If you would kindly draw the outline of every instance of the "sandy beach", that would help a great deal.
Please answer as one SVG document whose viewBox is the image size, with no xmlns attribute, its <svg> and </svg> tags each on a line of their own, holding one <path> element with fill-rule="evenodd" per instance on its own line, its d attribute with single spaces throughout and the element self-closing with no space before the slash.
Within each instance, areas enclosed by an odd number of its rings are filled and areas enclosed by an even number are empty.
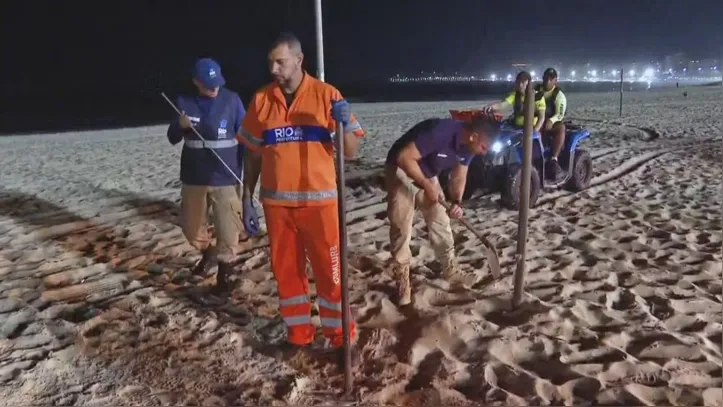
<svg viewBox="0 0 723 407">
<path fill-rule="evenodd" d="M 390 256 L 385 198 L 380 177 L 386 150 L 405 130 L 426 117 L 448 116 L 447 110 L 479 106 L 482 102 L 387 103 L 352 105 L 368 134 L 358 160 L 347 167 L 349 262 L 352 311 L 359 324 L 361 365 L 355 372 L 355 403 L 367 405 L 723 405 L 722 171 L 723 153 L 722 89 L 701 87 L 676 90 L 626 93 L 623 117 L 618 116 L 618 93 L 568 94 L 568 116 L 593 132 L 583 144 L 593 155 L 594 175 L 590 189 L 574 194 L 562 190 L 543 194 L 530 212 L 526 290 L 523 307 L 510 311 L 518 213 L 501 208 L 498 195 L 477 197 L 467 205 L 466 218 L 498 245 L 504 277 L 492 280 L 478 240 L 458 222 L 453 225 L 462 268 L 480 280 L 470 291 L 450 292 L 440 276 L 421 215 L 417 215 L 412 243 L 414 306 L 404 310 L 395 306 L 394 283 L 386 266 Z M 325 359 L 280 356 L 274 349 L 284 334 L 265 238 L 243 243 L 235 268 L 233 297 L 225 302 L 205 293 L 214 278 L 193 278 L 188 271 L 201 256 L 185 242 L 178 223 L 180 146 L 169 145 L 164 126 L 101 131 L 2 137 L 0 143 L 0 399 L 6 405 L 332 405 L 343 380 L 340 369 Z"/>
</svg>

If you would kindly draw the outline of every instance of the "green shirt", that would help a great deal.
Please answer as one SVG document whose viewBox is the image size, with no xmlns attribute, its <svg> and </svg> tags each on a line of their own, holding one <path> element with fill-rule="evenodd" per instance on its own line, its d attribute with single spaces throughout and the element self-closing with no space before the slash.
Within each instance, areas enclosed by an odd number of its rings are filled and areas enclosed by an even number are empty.
<svg viewBox="0 0 723 407">
<path fill-rule="evenodd" d="M 540 98 L 535 101 L 535 116 L 533 122 L 533 126 L 537 125 L 538 117 L 537 112 L 546 110 L 546 103 L 544 98 Z M 514 112 L 514 125 L 521 127 L 524 125 L 524 113 L 522 109 L 518 112 Z M 506 102 L 513 106 L 515 103 L 516 91 L 513 91 L 507 95 L 504 100 Z M 524 105 L 525 97 L 524 93 L 521 96 L 521 105 Z"/>
</svg>

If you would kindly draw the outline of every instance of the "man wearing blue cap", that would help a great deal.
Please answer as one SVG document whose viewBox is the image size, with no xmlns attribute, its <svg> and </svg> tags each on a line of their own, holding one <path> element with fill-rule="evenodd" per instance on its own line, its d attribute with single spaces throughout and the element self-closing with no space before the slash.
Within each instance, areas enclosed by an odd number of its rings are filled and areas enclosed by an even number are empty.
<svg viewBox="0 0 723 407">
<path fill-rule="evenodd" d="M 202 252 L 202 259 L 193 269 L 194 274 L 206 274 L 217 260 L 216 290 L 220 293 L 228 292 L 228 276 L 232 270 L 231 263 L 235 257 L 235 251 L 241 234 L 246 234 L 241 222 L 243 209 L 239 198 L 243 148 L 235 138 L 245 114 L 245 109 L 238 95 L 223 87 L 225 83 L 219 64 L 211 58 L 198 59 L 194 66 L 193 82 L 198 91 L 196 96 L 179 96 L 176 104 L 182 113 L 181 117 L 170 124 L 167 134 L 168 139 L 173 146 L 184 140 L 181 156 L 181 221 L 183 233 L 191 245 Z M 212 211 L 212 217 L 217 243 L 215 248 L 211 247 L 207 218 L 209 207 Z M 211 149 L 215 151 L 231 171 L 214 155 Z M 191 128 L 196 128 L 204 140 L 200 139 Z"/>
</svg>

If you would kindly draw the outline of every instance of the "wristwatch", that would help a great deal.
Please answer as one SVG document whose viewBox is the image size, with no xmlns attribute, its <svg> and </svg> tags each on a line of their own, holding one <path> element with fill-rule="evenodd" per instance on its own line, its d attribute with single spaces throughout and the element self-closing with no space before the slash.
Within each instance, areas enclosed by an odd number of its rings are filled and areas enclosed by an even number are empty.
<svg viewBox="0 0 723 407">
<path fill-rule="evenodd" d="M 450 203 L 454 205 L 460 206 L 461 208 L 462 204 L 461 206 L 461 201 L 457 200 L 450 200 Z"/>
</svg>

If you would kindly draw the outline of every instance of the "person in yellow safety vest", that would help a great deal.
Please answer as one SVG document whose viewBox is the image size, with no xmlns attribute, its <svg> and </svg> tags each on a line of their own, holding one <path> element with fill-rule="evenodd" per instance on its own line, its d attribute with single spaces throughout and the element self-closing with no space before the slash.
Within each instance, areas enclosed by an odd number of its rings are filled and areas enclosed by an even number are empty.
<svg viewBox="0 0 723 407">
<path fill-rule="evenodd" d="M 491 103 L 486 106 L 483 110 L 490 110 L 494 112 L 498 112 L 503 109 L 511 106 L 513 110 L 513 115 L 512 119 L 515 126 L 520 127 L 524 126 L 524 111 L 523 109 L 527 85 L 532 81 L 531 75 L 525 71 L 521 71 L 517 76 L 515 82 L 515 89 L 508 94 L 503 100 Z M 535 115 L 533 123 L 534 132 L 539 132 L 544 124 L 544 120 L 546 107 L 545 101 L 541 93 L 537 93 L 535 97 Z"/>
<path fill-rule="evenodd" d="M 561 90 L 558 85 L 558 74 L 554 68 L 547 68 L 543 74 L 543 82 L 541 86 L 537 85 L 536 90 L 541 93 L 546 104 L 546 111 L 542 134 L 543 142 L 551 147 L 551 155 L 546 164 L 545 173 L 548 178 L 557 181 L 564 178 L 564 173 L 558 162 L 558 157 L 562 150 L 565 140 L 566 128 L 563 120 L 565 115 L 567 102 L 565 94 Z"/>
</svg>

